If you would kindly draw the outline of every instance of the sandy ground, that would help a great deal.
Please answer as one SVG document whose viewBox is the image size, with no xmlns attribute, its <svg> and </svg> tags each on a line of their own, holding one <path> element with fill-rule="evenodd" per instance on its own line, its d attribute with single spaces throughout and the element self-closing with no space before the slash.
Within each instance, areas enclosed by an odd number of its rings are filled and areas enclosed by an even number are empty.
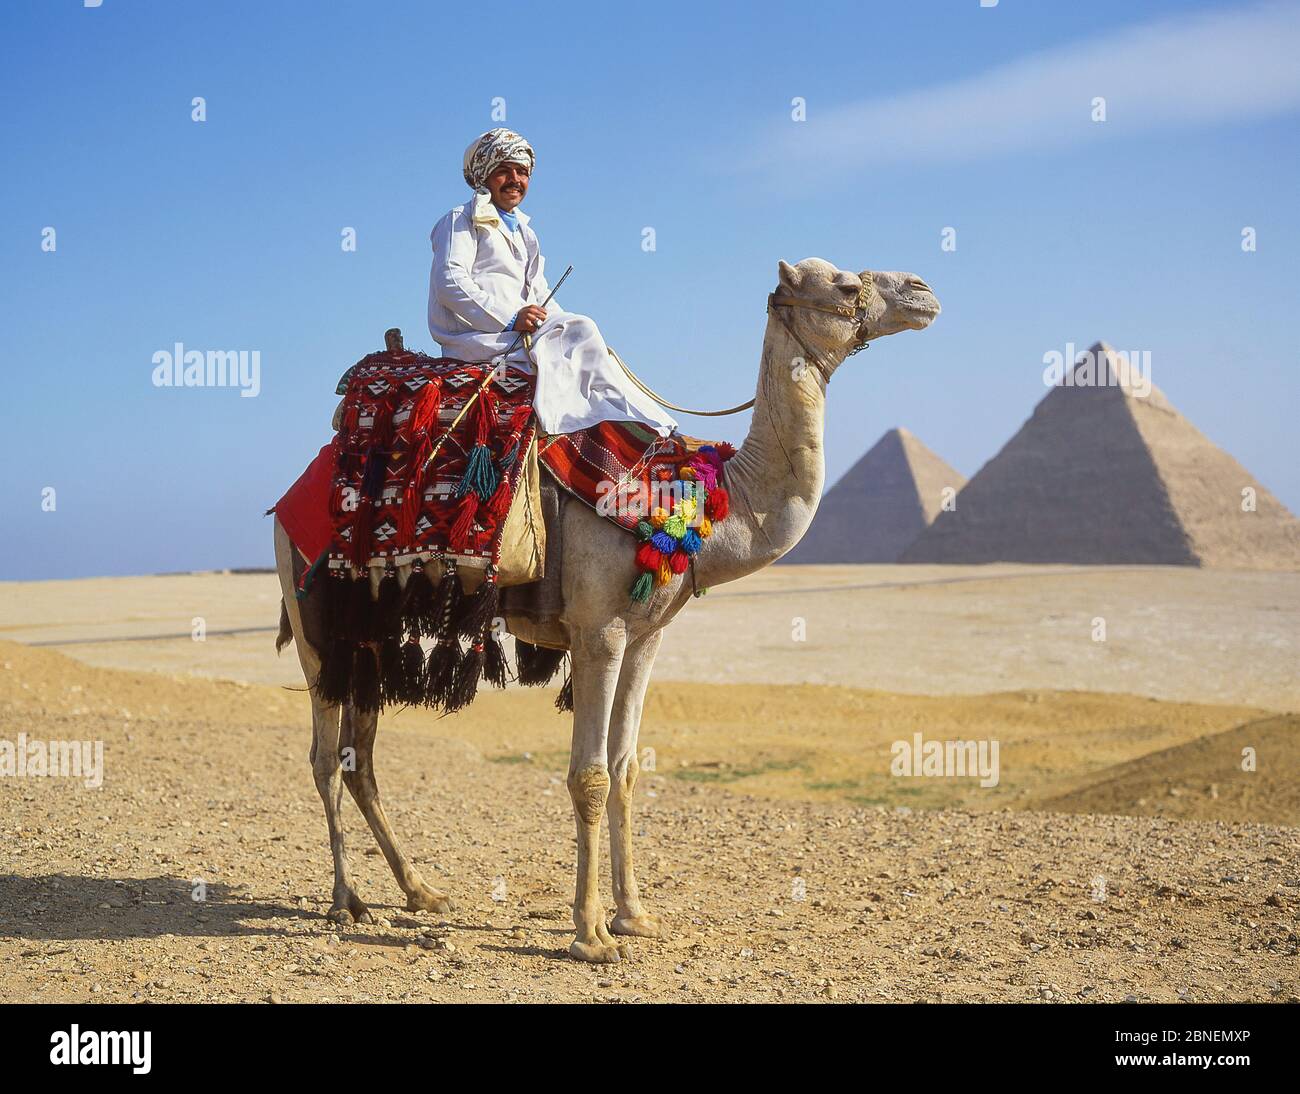
<svg viewBox="0 0 1300 1094">
<path fill-rule="evenodd" d="M 642 781 L 638 831 L 645 898 L 671 925 L 666 941 L 634 940 L 628 961 L 597 969 L 566 958 L 573 855 L 570 811 L 561 764 L 493 762 L 467 742 L 397 725 L 380 730 L 378 772 L 390 814 L 430 882 L 452 891 L 458 909 L 446 918 L 401 911 L 395 886 L 356 812 L 347 810 L 358 884 L 378 922 L 337 931 L 324 922 L 330 878 L 320 807 L 308 773 L 300 696 L 277 690 L 80 669 L 58 654 L 10 647 L 0 681 L 8 720 L 47 737 L 95 736 L 105 740 L 107 777 L 98 791 L 65 779 L 30 779 L 6 787 L 1 825 L 6 861 L 0 883 L 0 998 L 8 1000 L 604 1000 L 1260 1000 L 1296 998 L 1300 831 L 1277 826 L 1002 812 L 918 811 L 762 800 L 655 772 Z M 549 695 L 522 694 L 544 719 Z"/>
<path fill-rule="evenodd" d="M 270 631 L 216 632 L 273 625 L 277 593 L 270 575 L 210 575 L 6 585 L 0 601 L 0 639 L 95 641 L 44 649 L 0 641 L 0 738 L 103 740 L 106 778 L 98 790 L 64 777 L 0 780 L 0 1000 L 1065 1000 L 1285 1000 L 1300 997 L 1296 960 L 1300 893 L 1300 732 L 1295 673 L 1300 583 L 1297 575 L 1030 568 L 781 567 L 708 595 L 670 630 L 645 712 L 642 742 L 654 766 L 638 787 L 638 855 L 647 904 L 667 919 L 670 939 L 632 941 L 629 961 L 595 969 L 566 958 L 574 855 L 571 811 L 564 783 L 569 721 L 551 708 L 554 689 L 489 692 L 454 719 L 409 711 L 383 718 L 377 750 L 378 775 L 393 825 L 430 882 L 452 892 L 458 910 L 445 917 L 408 912 L 357 811 L 346 806 L 352 867 L 378 922 L 338 931 L 326 923 L 331 870 L 320 804 L 307 766 L 308 707 L 294 657 L 273 658 Z M 1001 744 L 1000 783 L 889 777 L 890 743 L 918 731 L 928 739 L 990 737 Z M 1107 642 L 1091 641 L 1092 617 L 1107 619 Z M 206 641 L 189 639 L 193 616 L 206 618 Z M 183 637 L 114 643 L 113 636 L 165 634 Z M 1242 771 L 1242 749 L 1258 754 L 1256 770 Z"/>
</svg>

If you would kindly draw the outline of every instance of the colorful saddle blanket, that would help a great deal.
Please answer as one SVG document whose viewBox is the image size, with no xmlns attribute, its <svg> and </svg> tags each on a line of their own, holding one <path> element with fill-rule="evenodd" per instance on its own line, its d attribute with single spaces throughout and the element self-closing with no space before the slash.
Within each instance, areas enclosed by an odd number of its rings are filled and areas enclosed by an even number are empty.
<svg viewBox="0 0 1300 1094">
<path fill-rule="evenodd" d="M 639 542 L 635 558 L 639 574 L 630 591 L 631 599 L 644 602 L 654 589 L 689 569 L 704 540 L 712 535 L 713 524 L 726 518 L 730 499 L 722 483 L 724 462 L 734 456 L 734 447 L 725 442 L 711 443 L 679 434 L 664 439 L 648 427 L 629 421 L 607 421 L 577 432 L 544 438 L 539 451 L 539 460 L 563 487 L 636 537 Z"/>
<path fill-rule="evenodd" d="M 348 372 L 342 421 L 332 449 L 335 463 L 328 504 L 333 529 L 327 565 L 332 569 L 363 570 L 373 563 L 410 561 L 412 556 L 452 558 L 464 563 L 494 565 L 518 476 L 535 428 L 531 420 L 534 376 L 511 366 L 472 365 L 408 351 L 387 351 L 365 357 Z"/>
</svg>

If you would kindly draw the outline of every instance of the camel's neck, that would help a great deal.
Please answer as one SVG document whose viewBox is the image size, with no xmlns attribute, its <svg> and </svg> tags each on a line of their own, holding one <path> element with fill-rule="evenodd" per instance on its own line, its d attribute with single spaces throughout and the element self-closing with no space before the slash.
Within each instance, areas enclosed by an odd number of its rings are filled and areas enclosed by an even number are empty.
<svg viewBox="0 0 1300 1094">
<path fill-rule="evenodd" d="M 811 363 L 796 379 L 794 362 L 804 355 L 782 325 L 769 318 L 750 430 L 742 446 L 725 465 L 724 483 L 730 496 L 730 513 L 715 532 L 720 541 L 701 557 L 701 584 L 720 584 L 762 569 L 792 549 L 807 531 L 820 499 L 825 477 L 823 445 L 825 384 Z"/>
</svg>

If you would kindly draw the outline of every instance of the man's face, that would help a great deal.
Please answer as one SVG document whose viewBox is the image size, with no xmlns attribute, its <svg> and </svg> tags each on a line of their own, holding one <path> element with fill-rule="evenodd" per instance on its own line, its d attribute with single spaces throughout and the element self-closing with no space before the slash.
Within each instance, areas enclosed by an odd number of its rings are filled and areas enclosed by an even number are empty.
<svg viewBox="0 0 1300 1094">
<path fill-rule="evenodd" d="M 493 201 L 498 208 L 508 212 L 517 207 L 526 195 L 529 183 L 529 169 L 525 165 L 514 162 L 505 162 L 496 168 L 485 180 Z"/>
</svg>

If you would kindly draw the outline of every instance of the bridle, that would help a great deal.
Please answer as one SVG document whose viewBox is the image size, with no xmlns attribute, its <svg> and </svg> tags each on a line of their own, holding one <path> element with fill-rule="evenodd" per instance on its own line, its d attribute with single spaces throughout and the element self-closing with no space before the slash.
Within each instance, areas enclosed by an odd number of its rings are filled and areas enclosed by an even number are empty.
<svg viewBox="0 0 1300 1094">
<path fill-rule="evenodd" d="M 866 325 L 867 311 L 875 290 L 870 271 L 862 271 L 859 275 L 860 285 L 858 295 L 854 305 L 834 305 L 806 298 L 791 296 L 781 296 L 776 293 L 769 294 L 767 310 L 779 320 L 789 334 L 800 347 L 828 385 L 833 371 L 796 331 L 793 325 L 779 309 L 785 307 L 815 310 L 855 320 L 857 333 L 853 346 L 845 356 L 852 356 L 869 345 L 870 333 Z"/>
<path fill-rule="evenodd" d="M 829 304 L 805 298 L 768 294 L 767 310 L 777 318 L 812 363 L 828 386 L 833 371 L 793 328 L 791 324 L 778 308 L 799 307 L 820 311 L 855 320 L 858 329 L 854 344 L 845 356 L 851 356 L 866 347 L 871 336 L 866 325 L 867 310 L 876 292 L 870 271 L 862 271 L 859 275 L 860 287 L 854 306 Z M 671 402 L 646 385 L 630 368 L 613 349 L 608 348 L 609 354 L 638 389 L 664 407 L 693 415 L 704 416 L 724 416 L 742 412 L 755 406 L 755 398 L 726 409 L 712 411 L 692 409 Z"/>
</svg>

